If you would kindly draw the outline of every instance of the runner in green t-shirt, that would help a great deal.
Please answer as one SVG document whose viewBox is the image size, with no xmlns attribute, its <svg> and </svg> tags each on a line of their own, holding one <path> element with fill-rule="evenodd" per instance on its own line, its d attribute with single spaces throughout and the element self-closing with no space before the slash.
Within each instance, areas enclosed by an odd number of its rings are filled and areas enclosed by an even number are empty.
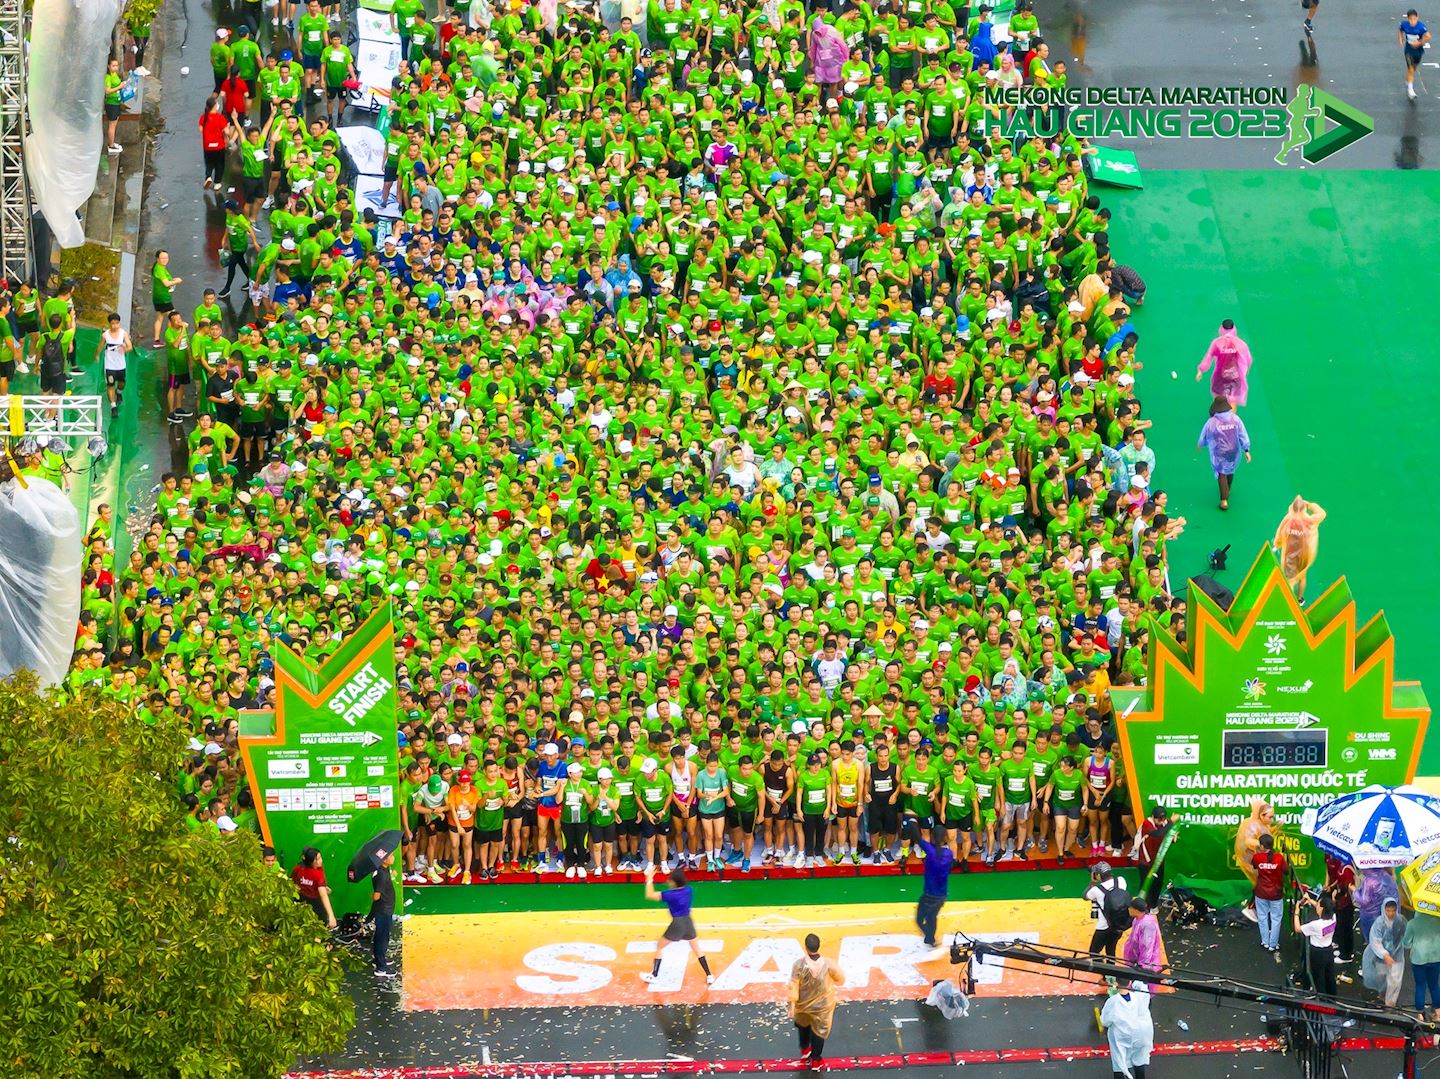
<svg viewBox="0 0 1440 1079">
<path fill-rule="evenodd" d="M 796 785 L 795 806 L 802 823 L 804 863 L 813 869 L 827 863 L 825 856 L 825 839 L 828 819 L 834 814 L 833 778 L 829 770 L 821 768 L 820 752 L 811 752 L 807 758 L 806 767 L 799 772 Z"/>
<path fill-rule="evenodd" d="M 107 152 L 113 155 L 121 153 L 122 149 L 116 139 L 117 126 L 123 107 L 120 91 L 125 81 L 120 72 L 119 59 L 110 59 L 104 81 L 104 112 L 106 123 L 106 132 Z"/>
<path fill-rule="evenodd" d="M 910 855 L 911 845 L 906 833 L 904 818 L 914 818 L 922 829 L 933 830 L 935 823 L 935 799 L 939 784 L 939 777 L 932 765 L 930 746 L 922 744 L 900 772 L 900 792 L 903 804 L 901 827 L 901 846 L 899 858 L 902 867 L 906 864 Z"/>
<path fill-rule="evenodd" d="M 1033 767 L 1027 756 L 1028 746 L 1024 740 L 1015 742 L 999 765 L 1002 785 L 1002 801 L 1003 813 L 1000 833 L 1001 861 L 1016 858 L 1025 859 L 1030 826 L 1030 819 L 1035 803 L 1035 780 Z"/>
<path fill-rule="evenodd" d="M 1057 767 L 1052 772 L 1044 794 L 1049 803 L 1054 822 L 1057 864 L 1063 864 L 1078 833 L 1082 811 L 1082 789 L 1084 782 L 1084 775 L 1078 767 L 1075 757 L 1067 753 L 1060 757 Z"/>
<path fill-rule="evenodd" d="M 644 860 L 644 868 L 649 869 L 658 864 L 665 864 L 668 854 L 668 832 L 671 816 L 671 804 L 673 789 L 668 776 L 661 772 L 655 759 L 648 757 L 641 762 L 640 774 L 635 787 L 638 805 L 641 841 L 640 852 Z"/>
<path fill-rule="evenodd" d="M 476 809 L 474 842 L 480 865 L 479 879 L 498 879 L 497 864 L 502 850 L 504 811 L 511 797 L 509 786 L 500 773 L 500 767 L 494 758 L 486 758 L 481 777 L 475 785 L 480 800 Z"/>
<path fill-rule="evenodd" d="M 346 99 L 349 92 L 344 85 L 347 80 L 352 80 L 356 77 L 353 52 L 344 44 L 341 34 L 332 32 L 322 58 L 327 117 L 333 112 L 332 126 L 338 128 L 342 118 Z"/>
<path fill-rule="evenodd" d="M 947 842 L 962 872 L 969 872 L 968 860 L 972 849 L 972 832 L 978 832 L 980 824 L 975 783 L 969 778 L 965 762 L 958 758 L 952 766 L 951 775 L 945 776 L 940 785 L 941 819 L 946 832 Z"/>
<path fill-rule="evenodd" d="M 984 834 L 980 841 L 982 858 L 993 862 L 996 856 L 996 804 L 1001 783 L 1001 772 L 993 763 L 994 751 L 988 746 L 983 746 L 979 749 L 977 766 L 970 770 L 969 774 L 977 789 L 977 807 Z"/>
<path fill-rule="evenodd" d="M 748 872 L 751 867 L 750 855 L 754 844 L 754 835 L 757 825 L 763 822 L 763 805 L 760 796 L 761 778 L 755 769 L 752 756 L 748 753 L 740 755 L 729 780 L 728 817 L 732 846 L 741 856 L 741 872 Z"/>
<path fill-rule="evenodd" d="M 596 774 L 597 778 L 592 787 L 592 805 L 589 822 L 590 840 L 590 855 L 593 870 L 598 874 L 613 875 L 615 868 L 615 855 L 617 831 L 617 815 L 620 804 L 620 795 L 615 785 L 613 770 L 608 767 L 601 767 Z"/>
<path fill-rule="evenodd" d="M 587 877 L 590 812 L 594 803 L 594 787 L 583 778 L 584 765 L 577 761 L 569 764 L 567 774 L 560 791 L 560 822 L 563 841 L 563 861 L 566 878 Z"/>
</svg>

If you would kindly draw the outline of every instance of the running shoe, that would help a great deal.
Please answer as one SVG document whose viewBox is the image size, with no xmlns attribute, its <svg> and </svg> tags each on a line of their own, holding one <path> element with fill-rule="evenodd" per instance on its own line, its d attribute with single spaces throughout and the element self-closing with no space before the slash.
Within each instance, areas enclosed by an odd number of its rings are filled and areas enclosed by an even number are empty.
<svg viewBox="0 0 1440 1079">
<path fill-rule="evenodd" d="M 373 972 L 375 977 L 385 979 L 392 979 L 398 976 L 396 971 L 388 969 L 377 969 Z"/>
<path fill-rule="evenodd" d="M 449 880 L 453 880 L 460 876 L 461 870 L 458 864 L 450 866 L 446 874 Z"/>
<path fill-rule="evenodd" d="M 861 864 L 861 859 L 858 851 L 852 853 L 851 858 L 853 865 L 858 866 Z"/>
<path fill-rule="evenodd" d="M 460 881 L 461 885 L 468 885 L 472 883 L 472 874 L 467 870 L 462 873 Z"/>
<path fill-rule="evenodd" d="M 576 867 L 572 866 L 565 870 L 565 877 L 568 879 L 574 879 L 576 875 Z"/>
<path fill-rule="evenodd" d="M 656 980 L 656 976 L 649 972 L 642 972 L 640 976 L 642 981 L 648 984 L 652 983 Z"/>
<path fill-rule="evenodd" d="M 742 860 L 740 868 L 742 872 L 747 873 L 751 871 L 751 860 L 747 857 Z"/>
<path fill-rule="evenodd" d="M 587 879 L 588 875 L 586 867 L 582 866 L 578 868 L 578 874 L 579 879 Z"/>
<path fill-rule="evenodd" d="M 613 865 L 607 864 L 603 871 L 604 875 L 613 875 L 615 871 L 615 867 Z"/>
<path fill-rule="evenodd" d="M 426 877 L 431 884 L 441 884 L 444 879 L 436 867 L 432 866 L 427 870 Z"/>
</svg>

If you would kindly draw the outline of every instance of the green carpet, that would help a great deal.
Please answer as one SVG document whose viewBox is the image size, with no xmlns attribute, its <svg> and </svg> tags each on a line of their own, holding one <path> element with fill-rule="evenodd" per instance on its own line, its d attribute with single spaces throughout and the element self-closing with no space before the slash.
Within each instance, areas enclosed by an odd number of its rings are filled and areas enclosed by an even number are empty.
<svg viewBox="0 0 1440 1079">
<path fill-rule="evenodd" d="M 408 887 L 404 893 L 406 914 L 427 915 L 475 914 L 514 911 L 566 911 L 578 909 L 629 909 L 643 904 L 643 884 L 585 883 Z M 695 883 L 698 906 L 763 907 L 823 902 L 853 904 L 917 900 L 923 878 L 917 873 L 904 877 L 873 877 L 783 880 L 739 879 Z M 993 872 L 951 877 L 950 901 L 1012 900 L 1080 897 L 1089 883 L 1088 869 L 1045 871 Z"/>
<path fill-rule="evenodd" d="M 1434 577 L 1419 573 L 1416 524 L 1434 518 L 1440 487 L 1426 433 L 1440 406 L 1427 313 L 1434 303 L 1433 267 L 1440 263 L 1440 230 L 1419 227 L 1440 201 L 1440 174 L 1425 171 L 1231 172 L 1146 172 L 1144 191 L 1105 190 L 1118 256 L 1139 271 L 1148 284 L 1147 301 L 1135 316 L 1145 368 L 1139 378 L 1157 456 L 1156 480 L 1189 526 L 1172 551 L 1173 582 L 1204 571 L 1209 550 L 1233 543 L 1230 568 L 1219 580 L 1235 587 L 1297 492 L 1328 510 L 1307 594 L 1315 597 L 1339 575 L 1350 581 L 1361 625 L 1382 608 L 1397 639 L 1397 679 L 1421 679 L 1440 646 Z M 1240 411 L 1252 439 L 1254 463 L 1240 466 L 1229 513 L 1221 513 L 1208 461 L 1194 446 L 1209 404 L 1208 383 L 1195 383 L 1195 368 L 1223 318 L 1232 317 L 1254 356 L 1248 405 Z M 1420 774 L 1440 775 L 1440 733 L 1432 726 L 1422 754 Z"/>
</svg>

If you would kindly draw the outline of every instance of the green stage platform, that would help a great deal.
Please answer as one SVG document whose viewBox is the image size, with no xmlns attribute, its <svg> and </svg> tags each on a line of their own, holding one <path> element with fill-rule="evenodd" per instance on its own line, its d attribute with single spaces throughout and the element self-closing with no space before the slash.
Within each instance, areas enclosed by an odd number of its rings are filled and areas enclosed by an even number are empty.
<svg viewBox="0 0 1440 1079">
<path fill-rule="evenodd" d="M 1189 526 L 1171 552 L 1174 577 L 1202 573 L 1209 550 L 1231 542 L 1234 555 L 1221 583 L 1236 585 L 1297 492 L 1328 510 L 1308 591 L 1314 597 L 1339 575 L 1348 577 L 1362 621 L 1382 608 L 1397 639 L 1397 680 L 1433 678 L 1427 658 L 1440 650 L 1440 587 L 1428 567 L 1421 528 L 1440 502 L 1440 481 L 1428 435 L 1440 404 L 1430 312 L 1434 304 L 1433 268 L 1440 263 L 1440 229 L 1425 227 L 1440 200 L 1440 173 L 1417 171 L 1146 171 L 1144 192 L 1105 189 L 1118 256 L 1144 276 L 1149 292 L 1135 319 L 1145 368 L 1138 377 L 1158 459 L 1155 478 Z M 1194 446 L 1209 405 L 1208 383 L 1195 383 L 1195 368 L 1224 317 L 1233 318 L 1254 355 L 1248 406 L 1240 411 L 1252 438 L 1255 461 L 1238 472 L 1230 511 L 1222 514 L 1207 459 Z M 1433 725 L 1422 756 L 1421 775 L 1440 775 L 1440 734 Z"/>
</svg>

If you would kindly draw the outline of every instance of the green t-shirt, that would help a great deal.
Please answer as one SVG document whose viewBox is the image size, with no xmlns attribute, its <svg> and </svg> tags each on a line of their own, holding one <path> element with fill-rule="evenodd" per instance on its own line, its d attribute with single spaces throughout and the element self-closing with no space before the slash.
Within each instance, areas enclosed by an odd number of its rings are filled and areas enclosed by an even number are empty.
<svg viewBox="0 0 1440 1079">
<path fill-rule="evenodd" d="M 313 57 L 320 55 L 326 49 L 327 22 L 324 15 L 312 16 L 305 14 L 296 21 L 296 33 L 300 41 L 300 51 L 305 55 Z"/>
<path fill-rule="evenodd" d="M 960 823 L 970 823 L 973 817 L 977 791 L 974 783 L 968 775 L 958 779 L 952 774 L 941 782 L 943 818 L 947 824 Z"/>
<path fill-rule="evenodd" d="M 592 791 L 591 785 L 582 779 L 569 778 L 566 782 L 562 797 L 561 820 L 565 823 L 585 823 L 589 817 L 589 809 L 587 797 Z"/>
<path fill-rule="evenodd" d="M 756 810 L 758 806 L 760 781 L 758 772 L 753 769 L 748 777 L 737 769 L 730 778 L 730 787 L 731 797 L 737 810 L 748 812 Z"/>
<path fill-rule="evenodd" d="M 1052 773 L 1050 779 L 1052 806 L 1068 808 L 1079 805 L 1081 787 L 1083 783 L 1083 774 L 1079 768 L 1072 769 L 1067 776 L 1063 768 L 1057 767 Z"/>
<path fill-rule="evenodd" d="M 1011 805 L 1027 804 L 1030 800 L 1030 781 L 1033 775 L 1033 768 L 1028 758 L 1017 761 L 1012 758 L 1008 758 L 999 764 L 999 771 L 1002 778 L 1004 800 Z"/>
<path fill-rule="evenodd" d="M 349 75 L 350 68 L 353 63 L 353 54 L 346 45 L 328 45 L 324 51 L 323 61 L 325 74 L 325 80 L 327 87 L 340 87 Z"/>
<path fill-rule="evenodd" d="M 504 803 L 509 791 L 508 785 L 502 777 L 498 777 L 492 782 L 482 777 L 475 782 L 475 788 L 480 796 L 475 819 L 475 828 L 484 831 L 498 831 L 503 827 Z"/>
<path fill-rule="evenodd" d="M 829 774 L 823 770 L 812 773 L 808 768 L 800 772 L 797 784 L 800 791 L 802 813 L 806 815 L 823 815 L 828 809 L 828 790 L 830 779 Z"/>
<path fill-rule="evenodd" d="M 907 811 L 919 817 L 930 817 L 934 811 L 932 798 L 938 783 L 938 773 L 932 764 L 922 770 L 912 761 L 906 765 L 902 774 L 902 783 L 911 792 L 905 796 L 905 807 Z"/>
<path fill-rule="evenodd" d="M 105 92 L 104 103 L 109 106 L 117 106 L 121 105 L 120 89 L 124 81 L 118 73 L 106 73 L 105 80 Z"/>
</svg>

